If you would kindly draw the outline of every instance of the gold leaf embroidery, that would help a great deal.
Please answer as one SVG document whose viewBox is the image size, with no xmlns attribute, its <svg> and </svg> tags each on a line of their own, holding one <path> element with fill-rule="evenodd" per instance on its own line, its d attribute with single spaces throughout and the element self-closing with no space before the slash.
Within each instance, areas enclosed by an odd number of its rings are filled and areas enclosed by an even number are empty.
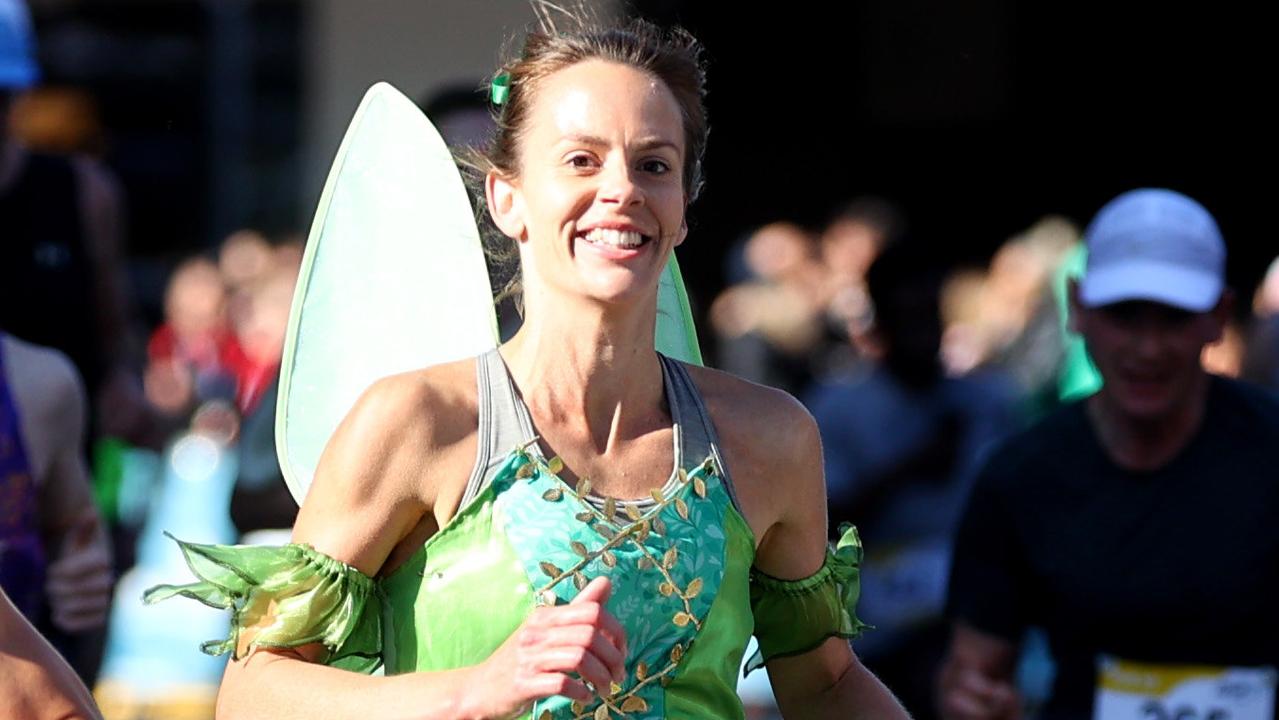
<svg viewBox="0 0 1279 720">
<path fill-rule="evenodd" d="M 533 472 L 533 466 L 530 464 L 524 464 L 516 472 L 516 479 L 526 479 L 532 476 Z"/>
<path fill-rule="evenodd" d="M 639 524 L 636 534 L 636 539 L 642 543 L 647 539 L 650 533 L 650 524 L 646 521 Z"/>
<path fill-rule="evenodd" d="M 617 562 L 617 558 L 612 551 L 604 551 L 601 556 L 603 562 L 607 567 L 612 568 L 616 566 Z"/>
<path fill-rule="evenodd" d="M 610 697 L 614 696 L 622 692 L 623 688 L 619 684 L 615 682 L 610 682 L 609 693 Z"/>
<path fill-rule="evenodd" d="M 653 561 L 647 556 L 641 556 L 637 562 L 638 569 L 644 570 L 649 569 L 653 567 Z"/>
<path fill-rule="evenodd" d="M 556 487 L 552 487 L 545 492 L 542 496 L 544 500 L 553 502 L 558 501 L 562 498 L 563 494 L 560 488 Z"/>
<path fill-rule="evenodd" d="M 671 620 L 677 627 L 686 627 L 692 619 L 692 616 L 687 613 L 681 611 L 676 613 Z"/>
<path fill-rule="evenodd" d="M 678 477 L 681 483 L 687 483 L 689 478 L 688 474 L 685 469 L 681 467 L 678 471 Z"/>
<path fill-rule="evenodd" d="M 659 682 L 662 687 L 667 687 L 671 681 L 671 675 L 664 675 Z"/>
<path fill-rule="evenodd" d="M 647 664 L 641 661 L 636 665 L 635 674 L 637 680 L 642 681 L 648 677 L 648 668 Z"/>
<path fill-rule="evenodd" d="M 590 553 L 583 543 L 576 541 L 572 541 L 570 544 L 571 549 L 577 554 L 582 557 L 585 557 Z"/>
<path fill-rule="evenodd" d="M 689 519 L 689 510 L 687 504 L 680 498 L 675 498 L 674 503 L 677 512 L 682 519 L 687 520 Z"/>
<path fill-rule="evenodd" d="M 553 720 L 553 716 L 550 710 L 544 710 L 542 714 L 539 716 L 539 720 Z"/>
<path fill-rule="evenodd" d="M 556 595 L 553 591 L 548 589 L 541 592 L 539 596 L 542 604 L 546 606 L 553 606 L 557 605 L 558 599 Z"/>
<path fill-rule="evenodd" d="M 573 701 L 570 706 L 571 710 L 575 714 L 580 714 L 584 711 L 584 706 L 581 702 L 577 701 Z M 549 711 L 546 712 L 549 713 Z"/>
<path fill-rule="evenodd" d="M 583 496 L 589 495 L 592 485 L 590 480 L 584 477 L 579 482 L 577 486 L 577 491 L 578 495 Z"/>
<path fill-rule="evenodd" d="M 642 514 L 639 510 L 638 507 L 633 504 L 628 504 L 624 506 L 625 512 L 630 519 L 634 521 L 638 521 L 642 519 Z"/>
<path fill-rule="evenodd" d="M 558 475 L 563 470 L 564 464 L 560 457 L 557 456 L 550 459 L 547 464 L 547 468 L 550 473 Z"/>
<path fill-rule="evenodd" d="M 672 595 L 675 591 L 674 586 L 670 583 L 665 581 L 659 584 L 659 592 L 664 596 L 668 597 Z"/>
<path fill-rule="evenodd" d="M 684 594 L 686 599 L 691 599 L 697 596 L 703 588 L 703 580 L 700 578 L 694 578 L 689 584 Z"/>
<path fill-rule="evenodd" d="M 652 521 L 652 529 L 659 535 L 665 536 L 667 532 L 667 528 L 664 522 L 659 518 L 655 517 Z"/>
<path fill-rule="evenodd" d="M 611 716 L 606 705 L 602 704 L 598 706 L 593 715 L 594 720 L 609 720 Z"/>
<path fill-rule="evenodd" d="M 662 564 L 664 568 L 669 569 L 673 568 L 677 561 L 678 557 L 678 552 L 676 547 L 673 546 L 667 550 L 663 557 Z"/>
<path fill-rule="evenodd" d="M 671 661 L 674 663 L 679 663 L 682 657 L 683 657 L 684 649 L 682 645 L 678 643 L 672 647 L 670 654 Z"/>
<path fill-rule="evenodd" d="M 694 479 L 693 484 L 694 491 L 699 498 L 706 498 L 707 494 L 707 489 L 705 481 L 700 477 Z"/>
<path fill-rule="evenodd" d="M 641 697 L 632 695 L 626 699 L 621 706 L 621 710 L 625 712 L 642 712 L 648 710 L 648 705 Z"/>
<path fill-rule="evenodd" d="M 581 572 L 575 572 L 573 575 L 573 581 L 575 586 L 579 591 L 585 588 L 589 581 Z"/>
<path fill-rule="evenodd" d="M 661 503 L 665 501 L 665 497 L 663 491 L 659 488 L 655 488 L 650 491 L 652 497 L 656 502 Z"/>
<path fill-rule="evenodd" d="M 549 577 L 553 578 L 561 574 L 562 571 L 554 564 L 546 561 L 542 561 L 539 566 L 543 573 Z"/>
<path fill-rule="evenodd" d="M 584 511 L 576 514 L 574 518 L 581 522 L 588 523 L 593 522 L 595 515 L 589 511 Z"/>
<path fill-rule="evenodd" d="M 598 534 L 611 541 L 616 536 L 616 532 L 612 528 L 612 527 L 605 523 L 598 523 L 592 526 Z"/>
<path fill-rule="evenodd" d="M 612 497 L 606 499 L 603 508 L 603 514 L 611 520 L 616 514 L 616 502 Z"/>
</svg>

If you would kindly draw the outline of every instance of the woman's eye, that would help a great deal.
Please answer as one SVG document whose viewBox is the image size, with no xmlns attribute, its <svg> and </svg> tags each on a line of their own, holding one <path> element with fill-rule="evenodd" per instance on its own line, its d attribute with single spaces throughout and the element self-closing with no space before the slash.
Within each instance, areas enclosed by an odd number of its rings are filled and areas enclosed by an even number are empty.
<svg viewBox="0 0 1279 720">
<path fill-rule="evenodd" d="M 574 168 L 584 169 L 593 167 L 595 163 L 591 156 L 584 154 L 578 154 L 570 157 L 568 161 L 569 165 Z"/>
<path fill-rule="evenodd" d="M 657 174 L 664 174 L 670 171 L 670 167 L 665 161 L 658 159 L 652 159 L 641 162 L 641 170 L 648 173 Z"/>
</svg>

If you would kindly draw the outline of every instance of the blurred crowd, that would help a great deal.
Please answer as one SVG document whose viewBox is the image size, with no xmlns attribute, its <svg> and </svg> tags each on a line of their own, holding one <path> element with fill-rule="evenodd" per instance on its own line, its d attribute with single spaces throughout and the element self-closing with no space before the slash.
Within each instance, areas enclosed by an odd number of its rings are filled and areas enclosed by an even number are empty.
<svg viewBox="0 0 1279 720">
<path fill-rule="evenodd" d="M 250 228 L 235 232 L 207 251 L 163 261 L 167 277 L 161 296 L 149 299 L 133 291 L 119 184 L 83 143 L 71 147 L 91 153 L 72 156 L 40 112 L 76 118 L 84 113 L 38 105 L 16 126 L 0 123 L 0 340 L 0 472 L 0 579 L 15 605 L 71 664 L 108 719 L 209 718 L 222 660 L 199 655 L 198 643 L 225 633 L 225 618 L 194 619 L 186 607 L 140 609 L 141 588 L 182 576 L 181 560 L 161 532 L 180 528 L 185 541 L 254 542 L 280 538 L 297 513 L 275 463 L 274 410 L 280 360 L 303 248 L 295 237 L 272 239 Z M 985 267 L 946 267 L 933 262 L 903 213 L 886 197 L 859 197 L 836 209 L 822 228 L 781 220 L 759 227 L 731 246 L 724 269 L 730 284 L 703 310 L 717 367 L 790 392 L 810 409 L 822 432 L 831 528 L 855 519 L 868 550 L 862 569 L 861 618 L 877 629 L 854 644 L 860 655 L 920 719 L 937 716 L 936 679 L 950 639 L 945 600 L 956 529 L 974 480 L 994 445 L 1066 402 L 1088 396 L 1100 387 L 1101 377 L 1067 319 L 1069 287 L 1087 262 L 1080 229 L 1065 217 L 1046 217 L 1000 246 Z M 1240 302 L 1222 338 L 1201 354 L 1205 370 L 1279 391 L 1279 264 L 1277 257 L 1257 288 L 1236 288 Z M 37 78 L 21 62 L 20 35 L 12 35 L 0 60 L 0 119 Z M 770 699 L 755 677 L 742 687 L 753 717 L 771 717 Z M 1033 698 L 1035 670 L 1047 661 L 1027 643 L 1021 689 Z M 148 324 L 148 299 L 161 317 Z M 48 589 L 20 598 L 19 587 Z"/>
</svg>

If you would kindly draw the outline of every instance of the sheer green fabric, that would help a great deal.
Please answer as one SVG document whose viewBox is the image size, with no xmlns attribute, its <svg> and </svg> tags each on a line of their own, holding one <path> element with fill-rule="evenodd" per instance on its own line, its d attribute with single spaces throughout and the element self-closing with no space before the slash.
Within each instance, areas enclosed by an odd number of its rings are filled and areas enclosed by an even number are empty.
<svg viewBox="0 0 1279 720">
<path fill-rule="evenodd" d="M 752 569 L 750 599 L 759 649 L 747 663 L 744 672 L 749 673 L 774 658 L 801 654 L 817 647 L 829 637 L 856 638 L 868 627 L 856 617 L 855 611 L 860 592 L 860 568 L 863 552 L 856 528 L 845 524 L 841 529 L 841 537 L 833 551 L 829 551 L 822 567 L 810 577 L 794 580 L 782 580 Z"/>
<path fill-rule="evenodd" d="M 188 597 L 215 608 L 232 610 L 230 637 L 203 643 L 200 649 L 211 656 L 229 653 L 238 660 L 257 648 L 286 648 L 321 642 L 328 651 L 327 664 L 359 672 L 371 672 L 381 664 L 382 632 L 380 622 L 380 599 L 373 580 L 352 567 L 318 552 L 306 545 L 291 544 L 277 547 L 227 546 L 186 543 L 175 538 L 198 582 L 182 585 L 162 585 L 149 589 L 142 598 L 147 605 L 176 596 Z"/>
</svg>

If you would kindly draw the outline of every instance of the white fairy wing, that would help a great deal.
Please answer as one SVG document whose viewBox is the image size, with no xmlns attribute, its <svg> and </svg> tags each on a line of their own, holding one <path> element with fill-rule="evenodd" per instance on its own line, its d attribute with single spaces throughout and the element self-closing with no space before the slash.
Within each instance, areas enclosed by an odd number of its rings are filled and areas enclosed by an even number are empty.
<svg viewBox="0 0 1279 720">
<path fill-rule="evenodd" d="M 451 154 L 436 129 L 409 99 L 384 82 L 369 89 L 355 114 L 332 165 L 312 225 L 293 302 L 282 362 L 276 424 L 276 445 L 284 477 L 296 501 L 302 503 L 323 448 L 356 399 L 373 381 L 391 374 L 480 354 L 497 343 L 497 324 L 481 243 L 466 191 Z"/>
</svg>

